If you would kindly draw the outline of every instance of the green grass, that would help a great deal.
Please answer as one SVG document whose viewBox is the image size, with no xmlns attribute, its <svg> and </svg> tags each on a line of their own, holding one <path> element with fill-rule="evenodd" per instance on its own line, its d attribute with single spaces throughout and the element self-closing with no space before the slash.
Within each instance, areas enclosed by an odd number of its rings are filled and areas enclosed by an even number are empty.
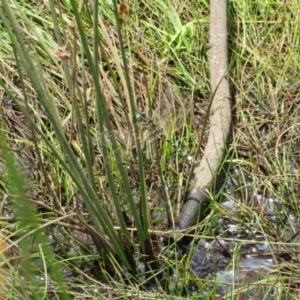
<svg viewBox="0 0 300 300">
<path fill-rule="evenodd" d="M 8 299 L 54 298 L 59 299 L 79 298 L 84 299 L 121 298 L 161 299 L 174 298 L 209 299 L 217 296 L 217 284 L 213 287 L 214 278 L 198 278 L 189 267 L 193 251 L 181 256 L 171 239 L 163 251 L 155 250 L 154 258 L 146 250 L 149 236 L 147 228 L 157 230 L 156 235 L 168 238 L 168 230 L 176 213 L 180 182 L 185 186 L 202 129 L 210 98 L 208 66 L 206 53 L 209 36 L 209 4 L 205 1 L 131 1 L 120 30 L 124 39 L 121 45 L 113 5 L 108 1 L 100 1 L 98 16 L 103 22 L 97 30 L 93 26 L 93 1 L 81 1 L 78 29 L 73 28 L 76 12 L 71 1 L 63 1 L 52 7 L 39 2 L 11 1 L 10 8 L 22 28 L 20 32 L 26 40 L 28 58 L 17 63 L 8 32 L 3 23 L 0 28 L 1 127 L 13 159 L 2 144 L 1 158 L 6 166 L 0 177 L 2 203 L 1 234 L 11 246 L 5 258 L 10 282 L 7 288 Z M 229 168 L 224 180 L 228 184 L 221 196 L 212 188 L 211 210 L 194 235 L 194 244 L 198 247 L 204 239 L 210 241 L 215 238 L 242 243 L 254 239 L 257 245 L 270 242 L 270 255 L 275 261 L 276 276 L 263 279 L 274 284 L 276 299 L 297 299 L 299 291 L 298 257 L 299 245 L 299 113 L 299 5 L 297 1 L 231 1 L 228 9 L 229 67 L 233 99 L 233 128 L 224 163 Z M 152 271 L 140 266 L 146 256 L 164 263 L 162 269 Z M 237 246 L 232 255 L 232 263 L 237 263 L 245 250 Z M 157 291 L 146 291 L 142 284 L 153 277 Z M 26 220 L 20 211 L 20 202 L 30 209 Z M 31 59 L 36 72 L 30 73 L 24 64 Z M 234 204 L 228 209 L 219 203 L 230 199 Z M 31 125 L 23 116 L 22 107 L 33 121 Z M 275 207 L 272 214 L 266 204 L 269 198 Z M 138 264 L 136 274 L 130 270 L 133 260 Z M 3 19 L 6 0 L 2 1 L 1 11 Z M 167 273 L 165 280 L 160 280 L 159 273 Z M 238 292 L 234 295 L 228 295 L 227 299 L 236 299 Z M 28 268 L 28 278 L 24 278 L 24 269 Z M 101 222 L 105 213 L 108 222 Z M 14 97 L 21 107 L 11 101 Z M 48 87 L 46 91 L 35 87 Z M 36 132 L 33 140 L 31 129 Z M 96 64 L 98 54 L 100 63 Z"/>
</svg>

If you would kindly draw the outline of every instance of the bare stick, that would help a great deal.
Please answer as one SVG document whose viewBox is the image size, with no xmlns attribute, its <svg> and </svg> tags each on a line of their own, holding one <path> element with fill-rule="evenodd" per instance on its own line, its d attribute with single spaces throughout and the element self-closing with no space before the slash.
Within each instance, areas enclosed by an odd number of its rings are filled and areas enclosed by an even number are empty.
<svg viewBox="0 0 300 300">
<path fill-rule="evenodd" d="M 178 229 L 185 229 L 194 225 L 203 217 L 203 213 L 209 204 L 209 201 L 207 192 L 216 176 L 219 167 L 222 161 L 224 154 L 231 123 L 231 112 L 230 97 L 228 77 L 228 68 L 227 31 L 226 0 L 211 0 L 210 17 L 210 38 L 208 54 L 211 77 L 211 90 L 214 91 L 214 98 L 211 105 L 210 114 L 210 130 L 207 144 L 201 161 L 199 166 L 194 169 L 194 179 L 192 183 L 192 187 L 190 191 L 183 209 L 178 219 L 177 223 Z"/>
</svg>

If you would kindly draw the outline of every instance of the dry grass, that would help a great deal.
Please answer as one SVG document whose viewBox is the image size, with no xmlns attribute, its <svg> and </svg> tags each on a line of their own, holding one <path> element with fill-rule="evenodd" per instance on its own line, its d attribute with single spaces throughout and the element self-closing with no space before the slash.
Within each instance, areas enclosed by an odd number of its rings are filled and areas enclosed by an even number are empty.
<svg viewBox="0 0 300 300">
<path fill-rule="evenodd" d="M 227 187 L 221 196 L 212 189 L 211 212 L 201 225 L 202 233 L 195 238 L 208 240 L 216 235 L 221 239 L 243 243 L 249 240 L 255 240 L 255 248 L 267 241 L 270 246 L 269 256 L 274 258 L 280 283 L 276 291 L 281 299 L 290 294 L 296 299 L 299 292 L 299 198 L 300 191 L 299 164 L 299 126 L 300 122 L 299 105 L 300 94 L 299 73 L 299 4 L 295 1 L 268 2 L 262 1 L 232 1 L 229 10 L 230 73 L 232 85 L 234 115 L 232 137 L 225 163 L 230 168 L 226 178 Z M 209 97 L 206 45 L 208 38 L 208 9 L 206 1 L 191 1 L 184 2 L 172 1 L 170 5 L 165 3 L 136 1 L 131 2 L 122 28 L 139 119 L 140 136 L 145 156 L 147 193 L 150 199 L 149 204 L 156 208 L 151 227 L 158 229 L 166 229 L 164 186 L 159 176 L 159 166 L 163 172 L 167 194 L 173 206 L 177 205 L 180 177 L 187 178 L 189 167 L 186 153 L 192 157 L 196 147 Z M 103 159 L 96 146 L 98 141 L 95 108 L 92 102 L 95 93 L 91 75 L 80 53 L 80 42 L 72 30 L 72 14 L 67 6 L 61 6 L 64 49 L 53 39 L 53 30 L 48 4 L 32 1 L 29 6 L 19 0 L 20 10 L 14 10 L 20 21 L 29 19 L 31 26 L 24 29 L 42 67 L 45 84 L 52 93 L 68 139 L 79 161 L 84 161 L 77 130 L 73 121 L 72 91 L 68 90 L 62 76 L 62 56 L 66 55 L 74 75 L 75 92 L 82 103 L 87 102 L 89 121 L 87 128 L 91 131 L 94 154 L 94 163 L 98 192 L 114 217 L 103 167 Z M 81 204 L 76 188 L 59 163 L 42 141 L 38 141 L 47 176 L 43 178 L 27 124 L 6 93 L 0 89 L 1 99 L 2 126 L 23 170 L 30 181 L 30 198 L 39 208 L 42 217 L 47 220 L 68 214 Z M 100 66 L 101 83 L 124 160 L 132 180 L 132 190 L 136 190 L 138 185 L 136 154 L 133 144 L 134 136 L 124 112 L 129 112 L 127 98 L 116 57 L 120 55 L 113 14 L 107 1 L 101 3 L 101 14 L 104 24 L 101 30 L 107 29 L 110 38 L 106 41 L 102 35 Z M 82 281 L 69 282 L 72 296 L 87 295 L 92 299 L 91 287 L 99 289 L 106 298 L 113 299 L 116 295 L 130 298 L 140 293 L 137 288 L 111 282 L 103 284 L 93 279 L 80 268 L 76 269 L 76 261 L 80 263 L 93 254 L 77 251 L 73 261 L 63 260 L 70 270 L 80 274 Z M 20 101 L 22 92 L 12 48 L 3 28 L 1 34 L 2 45 L 0 51 L 0 78 Z M 47 133 L 53 145 L 59 150 L 52 128 L 38 102 L 34 90 L 25 75 L 24 81 L 33 117 L 40 128 Z M 173 261 L 166 255 L 171 271 L 182 276 L 182 282 L 210 291 L 209 283 L 201 281 L 188 270 L 186 260 L 177 259 Z M 9 206 L 3 203 L 1 223 L 2 228 L 10 228 L 15 221 Z M 60 224 L 63 231 L 70 226 L 84 231 L 84 226 L 74 217 Z M 81 244 L 74 237 L 74 231 L 68 231 L 67 250 L 75 243 Z M 84 9 L 82 14 L 87 32 L 91 31 L 88 9 Z M 1 193 L 5 199 L 7 183 L 5 176 L 1 176 Z M 221 205 L 215 200 L 232 201 L 233 205 L 229 209 Z M 157 299 L 158 295 L 153 292 L 138 296 L 147 299 Z M 120 191 L 118 191 L 125 210 L 131 216 Z M 93 40 L 90 34 L 88 40 L 91 50 Z M 121 186 L 121 178 L 115 177 L 116 182 Z M 46 186 L 47 182 L 51 186 L 50 193 Z M 186 26 L 181 28 L 179 20 Z M 234 224 L 235 232 L 230 229 Z"/>
<path fill-rule="evenodd" d="M 4 299 L 3 300 L 7 299 L 7 295 L 8 291 L 7 286 L 8 288 L 8 274 L 4 267 L 6 259 L 7 259 L 5 256 L 5 250 L 7 246 L 7 244 L 3 239 L 3 237 L 0 237 L 0 299 Z"/>
</svg>

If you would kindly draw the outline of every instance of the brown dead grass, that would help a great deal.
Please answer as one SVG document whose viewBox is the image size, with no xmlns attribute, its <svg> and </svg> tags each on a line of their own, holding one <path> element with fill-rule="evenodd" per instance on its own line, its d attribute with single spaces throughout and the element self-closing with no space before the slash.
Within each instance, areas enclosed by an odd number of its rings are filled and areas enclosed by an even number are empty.
<svg viewBox="0 0 300 300">
<path fill-rule="evenodd" d="M 7 242 L 2 239 L 4 238 L 0 237 L 0 299 L 3 300 L 7 299 L 7 293 L 6 289 L 7 283 L 7 273 L 5 269 L 4 270 L 5 260 L 5 250 L 7 247 Z"/>
</svg>

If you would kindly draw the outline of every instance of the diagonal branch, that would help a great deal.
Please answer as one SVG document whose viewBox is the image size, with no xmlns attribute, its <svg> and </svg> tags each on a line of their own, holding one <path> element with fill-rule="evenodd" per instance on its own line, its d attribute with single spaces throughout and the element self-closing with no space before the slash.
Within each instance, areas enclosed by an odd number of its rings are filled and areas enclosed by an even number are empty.
<svg viewBox="0 0 300 300">
<path fill-rule="evenodd" d="M 192 183 L 192 188 L 189 193 L 187 200 L 179 217 L 177 223 L 179 229 L 185 229 L 194 225 L 203 217 L 203 213 L 207 207 L 209 203 L 207 191 L 209 190 L 211 184 L 215 178 L 223 158 L 231 123 L 231 112 L 230 97 L 228 75 L 228 69 L 227 30 L 226 0 L 211 0 L 210 17 L 210 38 L 208 56 L 210 68 L 211 80 L 211 89 L 214 93 L 210 113 L 210 130 L 208 140 L 203 157 L 199 166 L 194 169 L 194 179 Z"/>
</svg>

